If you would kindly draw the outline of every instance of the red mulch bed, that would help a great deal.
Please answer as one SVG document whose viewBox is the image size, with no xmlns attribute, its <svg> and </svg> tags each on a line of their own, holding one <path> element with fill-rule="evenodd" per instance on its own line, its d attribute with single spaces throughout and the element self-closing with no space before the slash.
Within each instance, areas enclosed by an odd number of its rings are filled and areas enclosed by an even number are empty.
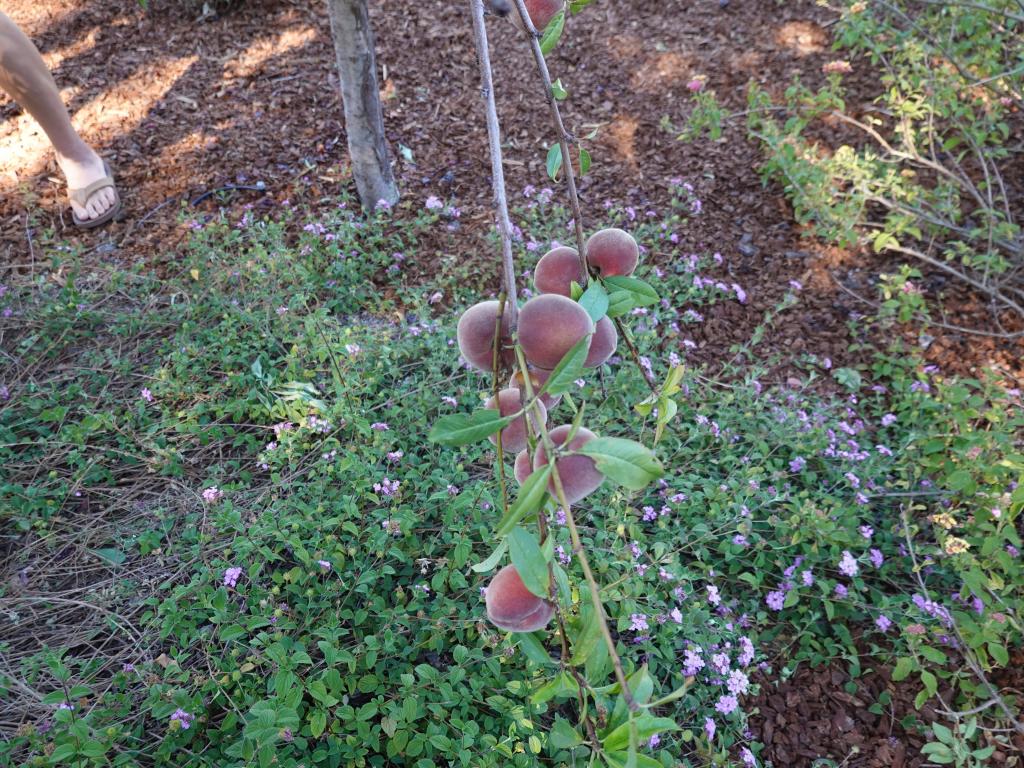
<svg viewBox="0 0 1024 768">
<path fill-rule="evenodd" d="M 319 0 L 251 1 L 227 15 L 199 20 L 187 4 L 153 0 L 147 13 L 133 0 L 12 0 L 4 7 L 43 50 L 86 138 L 112 162 L 127 206 L 125 219 L 93 234 L 69 229 L 64 189 L 45 141 L 12 103 L 0 101 L 0 180 L 7 192 L 0 198 L 0 279 L 36 268 L 31 232 L 50 228 L 105 262 L 173 271 L 184 230 L 178 222 L 179 205 L 206 191 L 243 180 L 266 182 L 266 202 L 312 198 L 335 190 L 345 165 L 345 142 L 327 18 Z M 731 109 L 742 110 L 750 78 L 779 93 L 796 73 L 813 87 L 831 55 L 826 24 L 833 14 L 812 0 L 772 3 L 761 0 L 633 0 L 628 3 L 596 3 L 571 21 L 566 38 L 549 63 L 572 93 L 564 108 L 568 126 L 581 135 L 601 123 L 593 172 L 580 184 L 585 218 L 598 224 L 604 199 L 662 211 L 668 204 L 668 178 L 681 176 L 695 184 L 706 210 L 680 233 L 685 251 L 719 250 L 726 258 L 719 276 L 743 285 L 751 303 L 719 303 L 693 337 L 700 347 L 688 358 L 714 365 L 745 339 L 795 278 L 805 285 L 800 302 L 768 335 L 766 348 L 789 358 L 809 351 L 840 364 L 859 361 L 846 325 L 852 313 L 868 313 L 878 274 L 892 264 L 867 252 L 843 250 L 803 239 L 779 188 L 763 186 L 757 172 L 761 154 L 738 127 L 728 127 L 722 140 L 682 143 L 661 126 L 664 116 L 680 126 L 691 107 L 686 82 L 701 74 Z M 417 209 L 428 195 L 455 196 L 465 215 L 453 245 L 425 243 L 425 248 L 454 248 L 483 273 L 495 269 L 482 237 L 491 219 L 485 132 L 466 2 L 372 3 L 389 139 L 410 149 L 415 163 L 398 160 L 405 203 Z M 777 766 L 802 766 L 817 756 L 847 757 L 855 745 L 862 751 L 846 765 L 916 766 L 920 736 L 904 732 L 897 721 L 912 710 L 913 687 L 893 687 L 896 719 L 864 715 L 873 695 L 892 686 L 884 669 L 859 682 L 869 692 L 849 698 L 842 690 L 845 674 L 831 669 L 803 671 L 759 700 L 762 716 L 751 725 Z M 513 195 L 528 184 L 545 186 L 544 149 L 552 134 L 529 54 L 509 23 L 490 24 L 499 108 L 506 137 L 507 178 Z M 1007 380 L 1022 379 L 1022 345 L 946 330 L 927 346 L 926 354 L 947 371 L 974 375 L 991 368 Z M 926 286 L 945 295 L 946 322 L 985 329 L 993 320 L 985 302 L 930 275 Z M 250 191 L 228 200 L 233 207 L 262 199 Z M 873 82 L 864 77 L 861 102 L 870 101 Z"/>
</svg>

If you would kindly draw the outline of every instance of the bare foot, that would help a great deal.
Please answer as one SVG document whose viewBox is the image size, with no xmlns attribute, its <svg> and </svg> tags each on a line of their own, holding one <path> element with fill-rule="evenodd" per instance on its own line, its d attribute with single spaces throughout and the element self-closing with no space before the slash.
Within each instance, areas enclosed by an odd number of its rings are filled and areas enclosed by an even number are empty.
<svg viewBox="0 0 1024 768">
<path fill-rule="evenodd" d="M 106 173 L 101 158 L 92 150 L 86 147 L 80 158 L 63 157 L 58 155 L 57 160 L 65 176 L 70 189 L 82 189 L 105 177 Z M 115 192 L 113 188 L 108 187 L 99 190 L 90 196 L 85 207 L 80 206 L 75 201 L 70 201 L 75 214 L 81 220 L 92 220 L 106 213 L 116 202 Z"/>
</svg>

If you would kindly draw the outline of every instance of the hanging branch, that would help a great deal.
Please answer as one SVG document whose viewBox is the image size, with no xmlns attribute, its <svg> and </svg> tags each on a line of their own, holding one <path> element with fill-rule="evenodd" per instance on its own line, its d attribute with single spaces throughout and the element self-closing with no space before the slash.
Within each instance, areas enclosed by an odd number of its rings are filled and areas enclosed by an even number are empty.
<svg viewBox="0 0 1024 768">
<path fill-rule="evenodd" d="M 492 74 L 482 0 L 469 0 L 473 19 L 474 39 L 477 51 L 481 77 L 481 93 L 485 101 L 490 156 L 492 169 L 492 183 L 495 206 L 498 214 L 498 227 L 502 243 L 502 271 L 504 291 L 510 314 L 512 327 L 516 326 L 518 310 L 512 246 L 512 228 L 508 210 L 503 169 L 499 126 L 495 100 Z"/>
<path fill-rule="evenodd" d="M 539 43 L 539 35 L 532 22 L 523 0 L 514 0 L 516 8 L 515 12 L 519 14 L 544 86 L 545 93 L 552 115 L 562 152 L 562 166 L 564 170 L 573 216 L 577 241 L 577 248 L 581 263 L 584 282 L 584 288 L 589 276 L 584 249 L 585 242 L 581 210 L 576 187 L 574 170 L 572 166 L 572 159 L 569 151 L 570 143 L 575 144 L 577 140 L 565 128 L 555 96 L 549 71 Z"/>
</svg>

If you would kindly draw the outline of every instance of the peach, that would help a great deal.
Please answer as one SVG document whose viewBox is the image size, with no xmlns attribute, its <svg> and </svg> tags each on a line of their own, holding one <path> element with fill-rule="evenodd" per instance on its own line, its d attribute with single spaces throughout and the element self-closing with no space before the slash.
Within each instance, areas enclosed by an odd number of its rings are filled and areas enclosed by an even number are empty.
<svg viewBox="0 0 1024 768">
<path fill-rule="evenodd" d="M 571 282 L 575 282 L 582 286 L 586 282 L 582 266 L 577 249 L 565 246 L 560 246 L 549 251 L 541 257 L 537 264 L 534 274 L 534 286 L 537 292 L 558 294 L 567 297 L 571 297 Z"/>
<path fill-rule="evenodd" d="M 604 477 L 597 469 L 595 462 L 590 457 L 583 455 L 571 455 L 558 459 L 555 464 L 568 504 L 574 504 L 594 491 L 603 483 Z M 597 436 L 581 426 L 568 446 L 568 450 L 575 451 Z M 562 425 L 550 431 L 549 435 L 553 443 L 559 447 L 563 444 L 571 429 L 571 425 Z M 533 464 L 534 471 L 548 464 L 548 460 L 543 445 L 538 445 Z M 556 490 L 553 479 L 549 481 L 549 492 L 557 499 Z"/>
<path fill-rule="evenodd" d="M 516 453 L 526 448 L 528 443 L 527 436 L 526 413 L 514 420 L 501 431 L 502 445 L 503 451 L 510 453 Z M 515 413 L 523 407 L 519 389 L 507 388 L 498 392 L 498 403 L 496 407 L 494 395 L 488 399 L 484 408 L 498 410 L 502 416 L 507 416 Z M 547 415 L 543 403 L 539 403 L 542 421 L 546 425 Z M 531 412 L 529 416 L 532 424 L 537 431 L 537 416 Z M 492 444 L 497 444 L 497 436 L 493 434 L 488 437 Z"/>
<path fill-rule="evenodd" d="M 533 367 L 530 371 L 530 382 L 534 395 L 540 389 L 550 376 L 551 371 Z M 522 398 L 526 398 L 526 390 L 524 384 L 524 379 L 521 371 L 516 371 L 511 377 L 507 386 L 511 388 L 519 388 Z M 540 400 L 548 411 L 556 407 L 561 400 L 561 395 L 553 395 L 545 393 L 541 395 Z"/>
<path fill-rule="evenodd" d="M 527 449 L 523 449 L 516 457 L 514 464 L 514 476 L 520 487 L 532 473 L 532 460 Z"/>
<path fill-rule="evenodd" d="M 492 369 L 494 335 L 499 303 L 496 299 L 477 303 L 465 311 L 460 318 L 457 327 L 457 340 L 460 351 L 469 364 L 482 371 L 489 373 Z M 511 335 L 511 318 L 506 305 L 502 319 L 502 334 L 499 361 L 511 366 L 515 360 Z"/>
<path fill-rule="evenodd" d="M 563 8 L 564 0 L 525 0 L 525 6 L 533 26 L 541 34 L 558 12 Z M 517 8 L 513 7 L 509 15 L 516 27 L 523 31 L 523 26 Z M 510 0 L 513 4 L 515 0 Z"/>
<path fill-rule="evenodd" d="M 585 363 L 585 367 L 592 368 L 600 366 L 610 358 L 617 348 L 618 334 L 613 321 L 606 316 L 597 321 L 596 328 Z"/>
<path fill-rule="evenodd" d="M 557 294 L 542 294 L 527 301 L 521 309 L 519 317 L 519 340 L 527 361 L 535 366 L 549 370 L 554 369 L 568 351 L 578 342 L 594 331 L 594 324 L 582 306 L 568 298 Z"/>
<path fill-rule="evenodd" d="M 513 632 L 531 632 L 542 628 L 549 623 L 554 614 L 554 607 L 550 602 L 531 593 L 524 584 L 515 566 L 507 565 L 494 576 L 486 588 L 485 601 L 488 619 L 498 628 Z"/>
<path fill-rule="evenodd" d="M 639 248 L 634 238 L 626 232 L 617 228 L 607 228 L 599 231 L 588 238 L 585 247 L 587 262 L 590 268 L 598 271 L 602 277 L 631 275 L 637 266 L 639 257 Z"/>
</svg>

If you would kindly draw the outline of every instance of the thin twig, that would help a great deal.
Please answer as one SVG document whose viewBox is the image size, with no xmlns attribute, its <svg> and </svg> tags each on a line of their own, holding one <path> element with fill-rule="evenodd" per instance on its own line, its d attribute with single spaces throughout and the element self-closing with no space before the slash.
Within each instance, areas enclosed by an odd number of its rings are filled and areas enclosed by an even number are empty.
<svg viewBox="0 0 1024 768">
<path fill-rule="evenodd" d="M 619 655 L 609 629 L 607 618 L 600 595 L 600 590 L 594 577 L 569 504 L 557 468 L 558 448 L 554 445 L 537 405 L 538 400 L 532 404 L 537 416 L 537 425 L 551 472 L 552 481 L 555 487 L 555 496 L 564 511 L 572 545 L 572 552 L 578 559 L 589 589 L 591 600 L 624 700 L 630 712 L 634 712 L 640 709 L 633 697 L 624 673 Z M 520 369 L 523 373 L 528 400 L 534 401 L 532 385 L 530 381 L 527 363 L 521 348 L 517 343 L 515 350 Z"/>
<path fill-rule="evenodd" d="M 544 86 L 546 96 L 558 136 L 562 154 L 562 166 L 564 170 L 574 221 L 578 250 L 584 282 L 588 279 L 588 270 L 586 261 L 584 232 L 581 211 L 569 147 L 570 142 L 576 144 L 576 139 L 565 129 L 557 102 L 555 98 L 551 79 L 544 55 L 539 43 L 539 35 L 532 22 L 523 0 L 515 0 L 516 11 L 519 15 L 527 37 Z"/>
<path fill-rule="evenodd" d="M 495 205 L 498 215 L 498 228 L 502 243 L 502 272 L 504 288 L 508 303 L 512 327 L 516 327 L 518 308 L 512 248 L 512 228 L 507 205 L 501 148 L 500 131 L 496 107 L 492 74 L 482 0 L 470 0 L 473 21 L 474 37 L 480 69 L 482 95 L 485 101 L 489 147 L 492 170 L 492 185 Z"/>
</svg>

